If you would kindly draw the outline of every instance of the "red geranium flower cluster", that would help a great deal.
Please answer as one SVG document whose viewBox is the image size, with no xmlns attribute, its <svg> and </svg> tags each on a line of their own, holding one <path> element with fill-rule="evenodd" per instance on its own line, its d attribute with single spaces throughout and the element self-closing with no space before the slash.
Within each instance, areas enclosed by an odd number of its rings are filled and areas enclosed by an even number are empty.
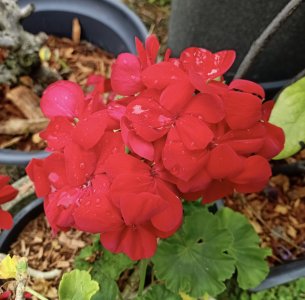
<svg viewBox="0 0 305 300">
<path fill-rule="evenodd" d="M 45 212 L 54 232 L 73 227 L 87 232 L 100 233 L 103 246 L 116 254 L 122 252 L 135 260 L 150 257 L 155 253 L 158 238 L 165 238 L 173 234 L 182 223 L 182 199 L 193 200 L 202 197 L 204 203 L 213 201 L 236 190 L 242 192 L 254 192 L 263 188 L 271 174 L 268 161 L 282 149 L 284 142 L 283 130 L 267 122 L 273 105 L 270 101 L 264 103 L 264 90 L 257 84 L 244 80 L 236 80 L 227 86 L 221 77 L 231 66 L 235 58 L 235 51 L 222 51 L 214 54 L 202 48 L 187 48 L 178 59 L 169 58 L 169 49 L 162 62 L 156 62 L 160 43 L 151 35 L 144 45 L 136 39 L 138 55 L 125 53 L 118 56 L 112 70 L 111 83 L 98 76 L 89 77 L 88 84 L 93 86 L 93 90 L 85 95 L 77 84 L 66 81 L 60 81 L 48 87 L 42 98 L 41 109 L 50 122 L 46 130 L 41 133 L 53 153 L 44 160 L 33 159 L 26 170 L 35 184 L 37 195 L 45 198 Z"/>
<path fill-rule="evenodd" d="M 10 179 L 8 176 L 0 175 L 0 229 L 4 229 L 6 230 L 11 228 L 13 224 L 13 219 L 10 213 L 1 209 L 1 205 L 15 198 L 18 193 L 18 191 L 10 185 L 8 183 Z"/>
</svg>

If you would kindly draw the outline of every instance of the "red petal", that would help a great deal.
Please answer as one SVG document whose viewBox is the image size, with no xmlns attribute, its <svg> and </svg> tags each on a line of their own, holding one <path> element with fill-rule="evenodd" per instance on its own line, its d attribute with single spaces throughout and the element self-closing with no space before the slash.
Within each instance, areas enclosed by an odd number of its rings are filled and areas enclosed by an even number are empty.
<svg viewBox="0 0 305 300">
<path fill-rule="evenodd" d="M 226 180 L 214 180 L 202 193 L 203 197 L 202 203 L 204 204 L 212 202 L 220 199 L 224 197 L 233 193 L 234 187 L 233 189 L 233 184 Z"/>
<path fill-rule="evenodd" d="M 71 228 L 74 224 L 74 219 L 72 214 L 75 206 L 74 203 L 78 198 L 79 194 L 79 190 L 75 189 L 71 189 L 66 191 L 59 191 L 51 194 L 45 199 L 44 204 L 44 209 L 49 223 L 52 228 L 53 232 L 56 233 L 60 230 L 66 230 Z"/>
<path fill-rule="evenodd" d="M 185 82 L 187 79 L 187 75 L 180 68 L 169 62 L 160 62 L 162 63 L 155 64 L 145 69 L 142 73 L 142 78 L 143 82 L 147 87 L 152 88 L 159 89 L 163 89 L 170 84 L 176 81 L 184 80 Z"/>
<path fill-rule="evenodd" d="M 207 50 L 202 48 L 191 47 L 186 49 L 182 52 L 180 56 L 180 60 L 186 70 L 199 74 L 203 80 L 216 78 L 224 74 L 232 65 L 235 59 L 235 51 L 229 50 L 221 51 L 214 54 Z"/>
<path fill-rule="evenodd" d="M 79 144 L 82 147 L 87 150 L 91 148 L 96 145 L 103 135 L 105 130 L 107 126 L 107 118 L 106 111 L 99 111 L 94 113 L 86 118 L 81 119 L 76 125 L 73 131 L 72 136 L 73 140 Z"/>
<path fill-rule="evenodd" d="M 13 187 L 9 185 L 6 185 L 0 189 L 0 204 L 6 203 L 7 202 L 15 198 L 18 193 L 18 190 L 17 190 Z"/>
<path fill-rule="evenodd" d="M 110 102 L 107 106 L 107 112 L 108 114 L 113 120 L 120 121 L 121 119 L 124 115 L 126 111 L 126 107 L 123 105 L 117 104 L 118 100 L 115 102 Z M 108 123 L 108 128 L 111 129 L 115 129 L 119 128 L 119 124 L 115 123 L 116 126 L 114 128 L 109 126 L 109 124 Z"/>
<path fill-rule="evenodd" d="M 165 199 L 167 203 L 167 207 L 159 213 L 152 217 L 151 221 L 154 227 L 163 232 L 169 232 L 173 233 L 173 231 L 177 230 L 182 223 L 183 209 L 182 204 L 178 196 L 171 191 L 161 180 L 158 180 L 157 185 L 157 191 L 164 201 Z"/>
<path fill-rule="evenodd" d="M 113 91 L 119 94 L 128 96 L 133 95 L 142 90 L 144 87 L 141 80 L 141 66 L 139 60 L 135 55 L 128 53 L 124 53 L 119 55 L 115 63 L 113 64 L 112 69 L 111 80 L 111 84 Z"/>
<path fill-rule="evenodd" d="M 136 37 L 135 38 L 135 43 L 138 55 L 139 60 L 142 66 L 142 68 L 146 68 L 147 66 L 147 57 L 145 48 L 141 40 Z"/>
<path fill-rule="evenodd" d="M 176 121 L 176 127 L 179 137 L 180 135 L 181 140 L 187 149 L 192 150 L 201 150 L 205 149 L 208 144 L 214 139 L 214 135 L 210 128 L 205 124 L 205 122 L 194 116 L 185 114 Z"/>
<path fill-rule="evenodd" d="M 117 208 L 115 208 L 109 199 L 104 195 L 94 194 L 81 200 L 79 206 L 75 208 L 73 215 L 74 216 L 76 228 L 79 230 L 88 232 L 93 233 L 99 233 L 103 232 L 112 231 L 120 228 L 124 225 L 122 219 L 121 215 Z"/>
<path fill-rule="evenodd" d="M 164 55 L 164 61 L 169 61 L 170 60 L 170 56 L 172 52 L 173 51 L 169 48 L 167 48 Z"/>
<path fill-rule="evenodd" d="M 44 168 L 44 164 L 43 160 L 36 159 L 32 159 L 26 168 L 26 172 L 35 185 L 35 191 L 37 196 L 39 197 L 43 197 L 47 195 L 50 191 L 50 184 L 48 179 L 48 175 L 46 173 Z"/>
<path fill-rule="evenodd" d="M 10 178 L 9 176 L 5 176 L 0 174 L 0 189 L 4 186 L 9 183 L 10 179 Z"/>
<path fill-rule="evenodd" d="M 48 147 L 53 150 L 62 150 L 71 140 L 72 131 L 74 127 L 71 122 L 67 117 L 54 117 L 49 123 L 47 128 L 44 131 L 40 132 L 40 137 L 46 140 L 48 144 Z"/>
<path fill-rule="evenodd" d="M 262 106 L 263 106 L 263 120 L 267 122 L 269 119 L 273 108 L 275 104 L 275 101 L 271 100 L 267 100 L 269 101 L 265 101 Z"/>
<path fill-rule="evenodd" d="M 240 192 L 244 193 L 253 192 L 258 192 L 267 184 L 268 180 L 272 174 L 270 166 L 267 160 L 260 156 L 256 155 L 250 157 L 245 160 L 244 169 L 240 174 L 230 179 L 234 184 L 236 189 Z"/>
<path fill-rule="evenodd" d="M 256 83 L 251 81 L 240 79 L 235 79 L 237 80 L 233 80 L 229 85 L 229 87 L 231 90 L 235 90 L 247 93 L 253 94 L 260 97 L 262 99 L 266 98 L 265 97 L 265 92 L 263 88 L 263 87 Z"/>
<path fill-rule="evenodd" d="M 225 116 L 224 105 L 222 100 L 219 96 L 212 94 L 202 94 L 200 93 L 193 97 L 189 104 L 186 108 L 184 112 L 186 114 L 191 114 L 191 115 L 200 117 L 205 121 L 209 123 L 217 123 L 221 121 Z"/>
<path fill-rule="evenodd" d="M 101 234 L 101 242 L 105 248 L 112 252 L 117 253 L 124 253 L 128 256 L 133 260 L 137 260 L 152 257 L 156 251 L 157 245 L 157 241 L 152 229 L 146 226 L 138 226 L 135 228 L 127 227 L 119 231 L 116 231 L 104 233 Z"/>
<path fill-rule="evenodd" d="M 81 147 L 74 143 L 70 143 L 70 144 L 66 146 L 64 151 L 66 166 L 67 177 L 69 182 L 72 186 L 79 186 L 85 184 L 86 182 L 92 174 L 95 169 L 96 161 L 96 156 L 94 152 L 81 149 Z"/>
<path fill-rule="evenodd" d="M 183 181 L 181 180 L 177 181 L 177 188 L 183 193 L 192 193 L 204 190 L 209 185 L 211 181 L 211 177 L 208 173 L 205 168 L 202 168 L 202 169 L 198 171 L 199 172 L 192 177 L 192 178 L 187 181 Z"/>
<path fill-rule="evenodd" d="M 121 134 L 120 132 L 106 131 L 101 140 L 97 146 L 98 160 L 96 167 L 95 174 L 103 173 L 105 172 L 104 165 L 105 161 L 113 154 L 125 153 L 125 146 L 122 139 Z"/>
<path fill-rule="evenodd" d="M 222 144 L 217 146 L 211 150 L 209 160 L 207 166 L 207 170 L 211 177 L 215 179 L 223 179 L 228 177 L 237 175 L 241 171 L 243 166 L 243 162 L 240 156 L 238 156 L 234 150 L 229 146 L 225 144 Z"/>
<path fill-rule="evenodd" d="M 95 174 L 93 179 L 91 181 L 93 191 L 96 191 L 93 193 L 99 193 L 108 194 L 110 191 L 110 187 L 111 183 L 107 175 L 105 174 L 99 174 L 97 175 Z"/>
<path fill-rule="evenodd" d="M 153 178 L 148 174 L 141 172 L 141 170 L 135 170 L 132 172 L 127 172 L 123 174 L 118 175 L 113 181 L 111 187 L 111 199 L 114 204 L 118 207 L 120 207 L 121 200 L 125 201 L 126 196 L 131 194 L 136 195 L 144 192 L 153 193 L 154 191 Z"/>
<path fill-rule="evenodd" d="M 121 198 L 120 205 L 121 212 L 126 225 L 130 226 L 133 225 L 139 225 L 151 220 L 151 218 L 163 211 L 168 205 L 167 201 L 163 199 L 159 196 L 151 193 L 145 192 L 137 194 L 125 194 L 125 196 Z"/>
<path fill-rule="evenodd" d="M 152 143 L 144 140 L 128 127 L 128 121 L 124 116 L 121 121 L 121 127 L 122 137 L 126 145 L 135 153 L 141 157 L 149 160 L 152 161 L 154 157 L 154 149 Z"/>
<path fill-rule="evenodd" d="M 139 173 L 142 175 L 146 175 L 148 176 L 150 171 L 150 167 L 142 161 L 130 155 L 126 154 L 116 154 L 109 156 L 105 163 L 104 167 L 107 174 L 111 179 L 113 179 L 120 175 L 127 173 Z"/>
<path fill-rule="evenodd" d="M 6 211 L 3 211 L 0 207 L 0 229 L 8 230 L 9 229 L 13 226 L 13 222 L 14 222 L 12 217 L 10 213 Z"/>
<path fill-rule="evenodd" d="M 284 147 L 285 140 L 285 136 L 284 132 L 281 128 L 274 125 L 270 123 L 265 123 L 266 132 L 266 136 L 264 140 L 263 146 L 257 154 L 262 156 L 268 159 L 270 159 L 277 155 Z"/>
<path fill-rule="evenodd" d="M 228 87 L 224 82 L 213 80 L 208 80 L 204 78 L 199 74 L 194 71 L 189 71 L 189 79 L 192 84 L 194 88 L 204 93 L 222 95 L 228 92 Z"/>
<path fill-rule="evenodd" d="M 157 37 L 154 34 L 147 37 L 145 44 L 148 61 L 152 64 L 154 64 L 156 61 L 158 53 L 160 46 L 159 42 Z"/>
<path fill-rule="evenodd" d="M 46 117 L 52 118 L 50 117 L 62 116 L 67 117 L 72 119 L 79 116 L 82 112 L 85 104 L 84 99 L 84 94 L 80 86 L 75 83 L 70 81 L 60 80 L 50 85 L 44 92 L 40 103 L 41 109 Z"/>
<path fill-rule="evenodd" d="M 220 75 L 222 75 L 228 71 L 230 69 L 234 62 L 236 57 L 236 52 L 233 50 L 225 50 L 217 52 L 214 55 L 214 64 L 217 68 L 218 67 Z"/>
<path fill-rule="evenodd" d="M 50 184 L 57 189 L 60 189 L 64 187 L 67 183 L 66 172 L 64 155 L 61 153 L 57 153 L 55 152 L 46 158 L 44 161 L 43 167 L 48 175 L 48 179 Z"/>
<path fill-rule="evenodd" d="M 181 82 L 176 82 L 171 84 L 167 87 L 165 89 L 162 93 L 160 99 L 160 103 L 164 108 L 170 112 L 175 115 L 181 112 L 181 111 L 190 101 L 193 94 L 194 90 L 193 86 L 187 81 L 179 81 Z"/>
<path fill-rule="evenodd" d="M 261 100 L 257 97 L 250 94 L 239 92 L 235 92 L 231 91 L 223 98 L 225 106 L 226 118 L 227 122 L 231 129 L 246 129 L 251 127 L 255 125 L 258 121 L 262 119 L 262 105 Z"/>
<path fill-rule="evenodd" d="M 240 130 L 232 130 L 228 132 L 219 139 L 219 142 L 226 143 L 239 154 L 245 155 L 249 155 L 258 152 L 262 148 L 266 131 L 265 126 L 261 123 L 259 123 L 252 127 L 252 128 Z"/>
<path fill-rule="evenodd" d="M 169 172 L 178 178 L 187 181 L 195 175 L 205 164 L 207 160 L 207 152 L 202 150 L 190 151 L 185 147 L 177 133 L 175 128 L 172 128 L 169 132 L 163 151 L 162 158 L 164 166 Z"/>
<path fill-rule="evenodd" d="M 172 121 L 171 117 L 167 111 L 161 107 L 158 103 L 153 100 L 148 99 L 144 98 L 139 98 L 127 105 L 126 116 L 131 122 L 133 127 L 138 135 L 146 141 L 151 142 L 156 140 L 160 138 L 167 133 L 168 129 L 167 128 L 171 125 Z"/>
</svg>

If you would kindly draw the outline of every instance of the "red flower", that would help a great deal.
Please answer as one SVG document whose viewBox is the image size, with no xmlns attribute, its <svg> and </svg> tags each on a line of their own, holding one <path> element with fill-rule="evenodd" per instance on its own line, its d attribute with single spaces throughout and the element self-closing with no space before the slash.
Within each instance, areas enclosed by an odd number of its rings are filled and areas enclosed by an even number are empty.
<svg viewBox="0 0 305 300">
<path fill-rule="evenodd" d="M 72 227 L 93 233 L 100 233 L 100 239 L 105 248 L 115 253 L 124 253 L 135 260 L 153 256 L 157 246 L 157 239 L 169 237 L 180 227 L 183 213 L 181 199 L 193 200 L 203 196 L 203 203 L 211 202 L 236 190 L 240 192 L 255 192 L 263 188 L 271 174 L 270 167 L 267 161 L 282 149 L 284 142 L 283 131 L 268 122 L 273 102 L 263 103 L 265 93 L 261 86 L 247 80 L 234 80 L 227 86 L 222 77 L 234 62 L 235 51 L 221 51 L 214 54 L 202 48 L 187 48 L 178 59 L 169 58 L 170 50 L 166 52 L 163 62 L 157 63 L 159 44 L 155 36 L 150 36 L 144 45 L 136 39 L 137 55 L 122 53 L 113 66 L 111 80 L 112 92 L 107 79 L 97 75 L 90 77 L 87 83 L 95 88 L 85 96 L 77 84 L 61 81 L 50 86 L 43 95 L 42 110 L 50 120 L 49 127 L 40 135 L 48 141 L 49 150 L 57 151 L 44 160 L 33 160 L 27 168 L 28 176 L 34 181 L 37 195 L 45 198 L 44 203 L 46 214 L 54 232 Z M 116 92 L 127 97 L 117 97 Z M 103 92 L 109 92 L 107 98 Z"/>
<path fill-rule="evenodd" d="M 148 165 L 129 155 L 119 154 L 109 156 L 104 165 L 104 171 L 111 183 L 109 193 L 105 193 L 85 198 L 75 210 L 74 215 L 77 228 L 96 233 L 101 232 L 101 241 L 105 248 L 116 253 L 124 253 L 134 260 L 150 257 L 155 253 L 156 247 L 156 239 L 159 237 L 166 237 L 172 234 L 177 230 L 181 223 L 182 217 L 182 206 L 180 200 L 167 184 L 158 176 L 158 171 Z"/>
<path fill-rule="evenodd" d="M 14 188 L 12 186 L 8 185 L 10 178 L 7 176 L 0 175 L 0 205 L 1 205 L 15 198 L 18 193 L 18 191 Z M 0 208 L 0 229 L 9 229 L 12 227 L 13 223 L 13 219 L 9 212 L 5 211 Z"/>
</svg>

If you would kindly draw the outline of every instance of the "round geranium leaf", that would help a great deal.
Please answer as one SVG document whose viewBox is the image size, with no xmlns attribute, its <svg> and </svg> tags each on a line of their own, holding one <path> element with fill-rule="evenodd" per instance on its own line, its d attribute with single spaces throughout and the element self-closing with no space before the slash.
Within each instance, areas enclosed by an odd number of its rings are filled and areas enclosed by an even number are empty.
<svg viewBox="0 0 305 300">
<path fill-rule="evenodd" d="M 74 300 L 79 299 L 86 300 L 90 300 L 93 295 L 99 290 L 99 286 L 97 282 L 91 279 L 90 272 L 77 270 L 72 271 L 64 274 L 61 280 L 59 287 L 59 300 Z"/>
<path fill-rule="evenodd" d="M 225 252 L 231 247 L 233 240 L 232 234 L 222 226 L 218 219 L 218 217 L 210 213 L 204 208 L 201 209 L 194 207 L 194 212 L 185 218 L 184 224 L 180 230 L 173 236 L 168 239 L 161 241 L 156 254 L 153 258 L 157 277 L 165 282 L 166 287 L 175 293 L 183 292 L 193 297 L 199 297 L 207 293 L 214 296 L 220 293 L 225 289 L 224 280 L 229 279 L 234 271 L 234 259 Z"/>
<path fill-rule="evenodd" d="M 267 275 L 269 270 L 267 262 L 265 260 L 266 256 L 270 255 L 271 253 L 270 249 L 260 248 L 259 243 L 260 239 L 249 222 L 246 217 L 239 213 L 235 212 L 228 208 L 222 208 L 217 214 L 221 223 L 230 231 L 234 238 L 233 243 L 227 252 L 236 260 L 237 280 L 240 287 L 244 289 L 255 288 Z"/>
<path fill-rule="evenodd" d="M 282 93 L 279 96 L 272 111 L 269 122 L 281 128 L 284 130 L 286 140 L 284 148 L 274 159 L 282 159 L 290 156 L 298 152 L 301 148 L 301 142 L 305 142 L 305 78 L 300 79 L 300 80 L 284 89 Z"/>
<path fill-rule="evenodd" d="M 163 285 L 154 285 L 143 295 L 135 299 L 136 300 L 154 300 L 158 299 L 175 300 L 182 300 L 182 299 L 178 294 L 174 294 Z"/>
</svg>

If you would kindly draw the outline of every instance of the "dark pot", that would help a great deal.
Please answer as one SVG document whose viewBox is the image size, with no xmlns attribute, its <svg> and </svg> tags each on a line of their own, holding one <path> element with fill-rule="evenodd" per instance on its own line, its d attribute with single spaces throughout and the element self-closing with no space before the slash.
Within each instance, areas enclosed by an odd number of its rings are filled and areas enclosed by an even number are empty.
<svg viewBox="0 0 305 300">
<path fill-rule="evenodd" d="M 0 238 L 0 253 L 8 253 L 10 249 L 10 247 L 17 239 L 20 233 L 27 224 L 38 216 L 43 212 L 43 199 L 36 199 L 27 205 L 17 213 L 14 217 L 14 225 L 11 230 L 4 231 L 1 233 Z"/>
<path fill-rule="evenodd" d="M 291 261 L 279 266 L 272 267 L 267 277 L 259 286 L 254 289 L 250 291 L 256 292 L 283 284 L 293 281 L 300 278 L 305 277 L 305 259 L 297 259 L 299 260 Z"/>
<path fill-rule="evenodd" d="M 72 24 L 73 17 L 78 17 L 82 27 L 82 38 L 116 55 L 122 52 L 135 52 L 135 45 L 134 40 L 136 36 L 144 41 L 147 35 L 147 31 L 144 25 L 139 18 L 120 1 L 112 0 L 68 0 L 70 1 L 56 0 L 49 1 L 43 0 L 19 0 L 19 5 L 24 6 L 29 3 L 34 3 L 36 8 L 34 13 L 29 17 L 25 19 L 23 25 L 26 30 L 33 33 L 44 32 L 58 36 L 71 36 Z M 0 164 L 9 165 L 17 165 L 26 166 L 32 158 L 39 158 L 46 157 L 48 153 L 41 151 L 26 152 L 11 150 L 0 150 Z"/>
<path fill-rule="evenodd" d="M 268 1 L 262 0 L 251 1 L 237 0 L 225 0 L 221 1 L 205 0 L 172 0 L 172 10 L 169 29 L 169 47 L 172 48 L 174 55 L 178 56 L 185 47 L 196 46 L 206 48 L 212 51 L 217 51 L 225 49 L 236 49 L 237 57 L 232 69 L 227 73 L 231 79 L 242 60 L 248 51 L 253 41 L 257 39 L 265 28 L 290 0 L 272 0 Z M 257 82 L 268 82 L 292 78 L 298 73 L 305 68 L 305 61 L 304 57 L 305 47 L 305 24 L 304 20 L 305 8 L 304 2 L 297 9 L 281 27 L 271 39 L 255 61 L 245 78 L 253 80 Z"/>
</svg>

